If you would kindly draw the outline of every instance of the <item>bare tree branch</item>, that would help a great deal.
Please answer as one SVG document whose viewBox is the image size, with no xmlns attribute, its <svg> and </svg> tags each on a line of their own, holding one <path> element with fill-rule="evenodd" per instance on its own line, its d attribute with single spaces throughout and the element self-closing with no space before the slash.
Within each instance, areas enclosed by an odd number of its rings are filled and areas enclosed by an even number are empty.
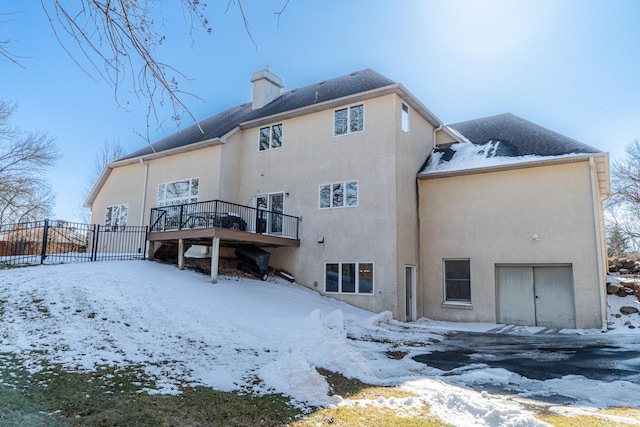
<svg viewBox="0 0 640 427">
<path fill-rule="evenodd" d="M 11 116 L 15 113 L 16 106 L 0 101 L 0 224 L 30 220 L 42 219 L 51 212 L 55 203 L 55 196 L 43 174 L 52 166 L 59 156 L 58 151 L 53 140 L 45 134 L 39 133 L 28 134 L 16 128 L 11 127 L 8 122 Z"/>
<path fill-rule="evenodd" d="M 611 169 L 611 187 L 612 193 L 610 198 L 607 203 L 607 208 L 611 215 L 613 225 L 630 240 L 633 245 L 637 247 L 640 241 L 640 140 L 635 140 L 626 147 L 626 156 L 622 159 L 613 162 Z"/>
</svg>

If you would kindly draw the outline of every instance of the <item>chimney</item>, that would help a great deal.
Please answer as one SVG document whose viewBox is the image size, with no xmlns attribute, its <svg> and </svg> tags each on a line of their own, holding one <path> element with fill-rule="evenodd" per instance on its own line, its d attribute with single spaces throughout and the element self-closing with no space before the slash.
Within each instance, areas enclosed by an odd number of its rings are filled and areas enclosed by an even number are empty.
<svg viewBox="0 0 640 427">
<path fill-rule="evenodd" d="M 252 108 L 253 110 L 261 108 L 277 98 L 280 94 L 280 90 L 284 87 L 284 85 L 281 79 L 270 71 L 270 67 L 267 65 L 264 69 L 253 73 L 250 81 L 253 83 L 253 95 Z"/>
</svg>

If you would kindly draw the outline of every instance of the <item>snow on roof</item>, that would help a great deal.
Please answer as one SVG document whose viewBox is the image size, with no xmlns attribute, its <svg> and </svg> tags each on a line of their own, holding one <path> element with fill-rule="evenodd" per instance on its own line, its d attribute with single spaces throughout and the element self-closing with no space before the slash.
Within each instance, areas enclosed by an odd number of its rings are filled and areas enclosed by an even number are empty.
<svg viewBox="0 0 640 427">
<path fill-rule="evenodd" d="M 484 144 L 476 144 L 468 142 L 454 144 L 447 148 L 434 151 L 428 160 L 425 168 L 421 171 L 420 175 L 442 172 L 449 172 L 485 168 L 494 166 L 509 165 L 570 157 L 583 156 L 585 153 L 573 153 L 551 156 L 532 155 L 514 156 L 502 155 L 502 150 L 501 141 L 496 141 L 492 140 Z"/>
</svg>

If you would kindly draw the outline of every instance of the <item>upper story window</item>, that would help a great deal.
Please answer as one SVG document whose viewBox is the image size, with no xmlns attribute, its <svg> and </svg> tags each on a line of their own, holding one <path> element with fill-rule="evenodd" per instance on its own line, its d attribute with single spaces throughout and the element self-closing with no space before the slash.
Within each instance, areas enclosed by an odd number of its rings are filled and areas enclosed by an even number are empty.
<svg viewBox="0 0 640 427">
<path fill-rule="evenodd" d="M 183 180 L 159 184 L 158 188 L 157 203 L 157 207 L 180 205 L 199 201 L 198 200 L 199 184 L 199 178 L 192 178 Z"/>
<path fill-rule="evenodd" d="M 120 204 L 106 207 L 105 216 L 105 226 L 109 227 L 114 230 L 116 230 L 120 227 L 125 227 L 127 223 L 128 204 Z"/>
<path fill-rule="evenodd" d="M 259 150 L 263 151 L 282 147 L 282 124 L 277 124 L 270 126 L 260 128 L 259 139 Z"/>
<path fill-rule="evenodd" d="M 334 136 L 344 135 L 350 133 L 359 132 L 364 130 L 364 105 L 362 104 L 340 109 L 334 111 Z"/>
<path fill-rule="evenodd" d="M 358 181 L 348 181 L 336 183 L 320 185 L 319 192 L 319 208 L 322 209 L 328 208 L 347 207 L 358 206 Z"/>
<path fill-rule="evenodd" d="M 409 109 L 407 105 L 403 103 L 402 104 L 401 123 L 402 129 L 405 133 L 409 133 Z"/>
<path fill-rule="evenodd" d="M 470 260 L 444 260 L 445 278 L 445 302 L 456 302 L 469 303 L 471 302 L 470 275 Z"/>
</svg>

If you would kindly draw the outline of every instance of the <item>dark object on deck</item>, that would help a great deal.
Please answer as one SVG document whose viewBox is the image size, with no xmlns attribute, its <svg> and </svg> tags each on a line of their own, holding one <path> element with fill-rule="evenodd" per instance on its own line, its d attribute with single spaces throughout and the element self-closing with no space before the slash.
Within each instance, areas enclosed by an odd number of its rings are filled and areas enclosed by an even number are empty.
<svg viewBox="0 0 640 427">
<path fill-rule="evenodd" d="M 236 257 L 240 260 L 238 267 L 239 269 L 257 274 L 262 280 L 267 280 L 268 276 L 268 266 L 270 258 L 270 253 L 252 245 L 241 245 L 236 248 L 235 253 Z"/>
</svg>

